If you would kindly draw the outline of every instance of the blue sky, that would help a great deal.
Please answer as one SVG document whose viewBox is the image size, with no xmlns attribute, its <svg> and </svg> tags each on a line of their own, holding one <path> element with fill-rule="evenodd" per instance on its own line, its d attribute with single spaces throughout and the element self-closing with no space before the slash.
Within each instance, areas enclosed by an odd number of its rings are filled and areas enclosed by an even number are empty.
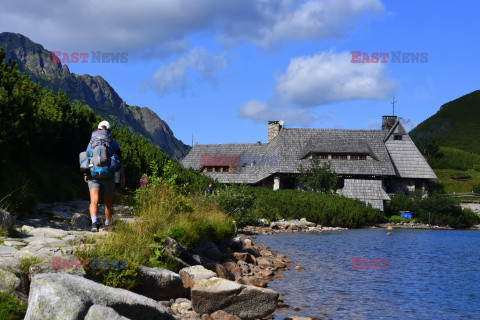
<svg viewBox="0 0 480 320">
<path fill-rule="evenodd" d="M 104 52 L 127 53 L 127 63 L 91 63 L 67 63 L 71 71 L 80 74 L 102 75 L 128 104 L 149 107 L 170 125 L 176 137 L 188 145 L 193 140 L 201 144 L 267 141 L 267 120 L 284 120 L 287 127 L 378 129 L 382 115 L 392 114 L 392 96 L 397 100 L 395 114 L 404 118 L 408 130 L 435 113 L 442 104 L 478 89 L 478 39 L 480 2 L 473 0 L 439 1 L 321 0 L 142 0 L 128 3 L 121 1 L 54 1 L 41 3 L 36 0 L 26 0 L 4 4 L 0 17 L 0 30 L 21 33 L 50 50 L 70 53 L 100 51 Z M 388 63 L 351 63 L 352 51 L 360 51 L 370 56 L 374 53 L 389 53 Z M 424 63 L 392 63 L 392 51 L 426 54 L 428 61 Z"/>
</svg>

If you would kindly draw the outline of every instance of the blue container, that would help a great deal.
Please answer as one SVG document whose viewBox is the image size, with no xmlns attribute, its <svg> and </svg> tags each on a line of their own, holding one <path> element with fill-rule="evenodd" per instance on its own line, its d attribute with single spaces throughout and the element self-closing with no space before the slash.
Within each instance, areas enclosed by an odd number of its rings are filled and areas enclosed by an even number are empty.
<svg viewBox="0 0 480 320">
<path fill-rule="evenodd" d="M 413 218 L 413 213 L 411 212 L 402 212 L 400 216 L 404 218 L 414 219 Z"/>
</svg>

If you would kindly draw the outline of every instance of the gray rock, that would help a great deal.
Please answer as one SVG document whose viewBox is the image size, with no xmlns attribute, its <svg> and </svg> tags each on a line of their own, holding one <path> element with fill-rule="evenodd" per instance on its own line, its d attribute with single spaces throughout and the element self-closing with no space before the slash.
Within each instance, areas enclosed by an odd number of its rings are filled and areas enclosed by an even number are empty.
<svg viewBox="0 0 480 320">
<path fill-rule="evenodd" d="M 69 235 L 69 232 L 64 230 L 47 227 L 36 228 L 23 225 L 25 226 L 22 227 L 22 231 L 27 232 L 27 233 L 36 237 L 45 237 L 56 238 L 60 237 L 61 238 L 67 235 Z"/>
<path fill-rule="evenodd" d="M 179 275 L 171 271 L 161 268 L 151 268 L 140 265 L 139 274 L 140 284 L 132 291 L 156 300 L 167 300 L 181 297 L 183 293 L 183 282 Z"/>
<path fill-rule="evenodd" d="M 186 288 L 193 288 L 198 281 L 205 279 L 209 279 L 214 277 L 218 277 L 216 273 L 203 267 L 204 266 L 196 265 L 198 266 L 193 266 L 181 269 L 179 272 L 179 274 L 183 282 L 183 286 Z"/>
<path fill-rule="evenodd" d="M 84 320 L 129 320 L 129 319 L 120 315 L 113 309 L 109 307 L 98 305 L 95 305 L 91 306 Z"/>
<path fill-rule="evenodd" d="M 52 257 L 44 261 L 30 266 L 29 271 L 30 278 L 33 278 L 36 274 L 51 273 L 66 273 L 82 277 L 86 277 L 86 273 L 82 261 L 78 257 L 74 256 L 59 256 L 55 257 Z"/>
<path fill-rule="evenodd" d="M 27 320 L 40 319 L 67 319 L 76 320 L 84 319 L 91 305 L 97 305 L 106 306 L 113 309 L 122 316 L 132 319 L 163 319 L 174 320 L 165 307 L 153 300 L 126 290 L 108 287 L 86 279 L 77 276 L 66 274 L 52 274 L 48 273 L 37 275 L 32 279 L 27 312 L 25 318 Z"/>
<path fill-rule="evenodd" d="M 16 291 L 19 286 L 20 288 L 21 281 L 14 273 L 1 269 L 0 270 L 0 291 L 5 292 L 7 292 Z"/>
<path fill-rule="evenodd" d="M 15 253 L 14 258 L 19 260 L 26 259 L 36 258 L 40 258 L 42 257 L 41 255 L 34 252 L 28 251 L 19 251 Z"/>
<path fill-rule="evenodd" d="M 23 242 L 18 241 L 14 241 L 8 240 L 9 241 L 4 241 L 3 245 L 11 247 L 24 246 L 28 245 L 27 244 Z"/>
<path fill-rule="evenodd" d="M 10 292 L 11 291 L 20 292 L 18 293 L 26 294 L 28 287 L 28 279 L 26 274 L 22 271 L 16 268 L 4 263 L 0 263 L 0 291 Z"/>
<path fill-rule="evenodd" d="M 57 218 L 68 220 L 71 220 L 72 218 L 72 214 L 68 211 L 63 211 L 63 210 L 56 207 L 53 208 L 55 209 L 48 210 L 44 212 L 46 213 Z M 68 207 L 71 209 L 74 209 L 72 208 Z"/>
<path fill-rule="evenodd" d="M 90 217 L 88 214 L 78 213 L 73 213 L 72 216 L 71 224 L 72 228 L 77 229 L 84 230 L 88 230 L 88 228 L 90 225 Z"/>
<path fill-rule="evenodd" d="M 180 244 L 174 239 L 168 236 L 165 242 L 165 248 L 172 253 L 172 255 L 176 256 L 177 257 L 182 257 L 187 251 L 187 249 Z"/>
<path fill-rule="evenodd" d="M 12 247 L 11 247 L 0 245 L 0 257 L 14 256 L 18 251 L 18 250 Z"/>
<path fill-rule="evenodd" d="M 239 317 L 229 314 L 222 310 L 219 310 L 210 315 L 213 320 L 241 320 Z"/>
<path fill-rule="evenodd" d="M 14 220 L 10 213 L 0 208 L 0 227 L 4 229 L 10 229 L 13 225 Z"/>
<path fill-rule="evenodd" d="M 236 237 L 230 240 L 229 241 L 227 245 L 234 251 L 242 251 L 245 245 L 245 243 L 240 237 Z"/>
<path fill-rule="evenodd" d="M 21 263 L 22 262 L 18 259 L 13 257 L 0 257 L 0 265 L 6 265 L 11 267 L 16 268 L 20 267 Z"/>
<path fill-rule="evenodd" d="M 222 253 L 214 243 L 210 240 L 205 240 L 200 244 L 195 247 L 192 251 L 211 260 L 219 262 L 222 258 Z"/>
<path fill-rule="evenodd" d="M 244 247 L 244 252 L 246 252 L 250 254 L 256 258 L 260 257 L 261 255 L 259 251 L 259 250 L 252 246 L 247 245 L 247 246 Z"/>
<path fill-rule="evenodd" d="M 255 319 L 262 318 L 274 312 L 276 308 L 279 294 L 273 290 L 241 285 L 232 281 L 219 278 L 211 278 L 197 282 L 191 293 L 193 309 L 199 314 L 211 314 L 219 310 L 222 310 L 228 313 L 244 319 Z"/>
</svg>

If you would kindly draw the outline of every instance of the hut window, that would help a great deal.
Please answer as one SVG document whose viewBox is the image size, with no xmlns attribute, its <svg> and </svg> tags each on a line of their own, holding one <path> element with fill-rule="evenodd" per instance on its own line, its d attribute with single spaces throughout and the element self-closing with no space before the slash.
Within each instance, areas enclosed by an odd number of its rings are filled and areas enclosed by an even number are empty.
<svg viewBox="0 0 480 320">
<path fill-rule="evenodd" d="M 352 160 L 365 160 L 367 159 L 367 155 L 351 155 L 350 158 Z"/>
<path fill-rule="evenodd" d="M 394 135 L 394 140 L 402 140 L 402 135 Z"/>
</svg>

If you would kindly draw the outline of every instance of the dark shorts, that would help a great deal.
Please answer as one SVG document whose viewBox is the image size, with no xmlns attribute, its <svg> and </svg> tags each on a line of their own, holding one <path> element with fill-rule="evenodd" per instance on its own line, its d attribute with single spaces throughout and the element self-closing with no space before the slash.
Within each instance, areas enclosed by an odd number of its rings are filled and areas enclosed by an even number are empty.
<svg viewBox="0 0 480 320">
<path fill-rule="evenodd" d="M 90 177 L 89 176 L 88 183 L 89 190 L 96 189 L 100 189 L 102 186 L 104 195 L 113 195 L 114 193 L 115 185 L 114 181 L 114 177 L 113 176 L 109 178 L 99 179 L 94 179 Z"/>
</svg>

